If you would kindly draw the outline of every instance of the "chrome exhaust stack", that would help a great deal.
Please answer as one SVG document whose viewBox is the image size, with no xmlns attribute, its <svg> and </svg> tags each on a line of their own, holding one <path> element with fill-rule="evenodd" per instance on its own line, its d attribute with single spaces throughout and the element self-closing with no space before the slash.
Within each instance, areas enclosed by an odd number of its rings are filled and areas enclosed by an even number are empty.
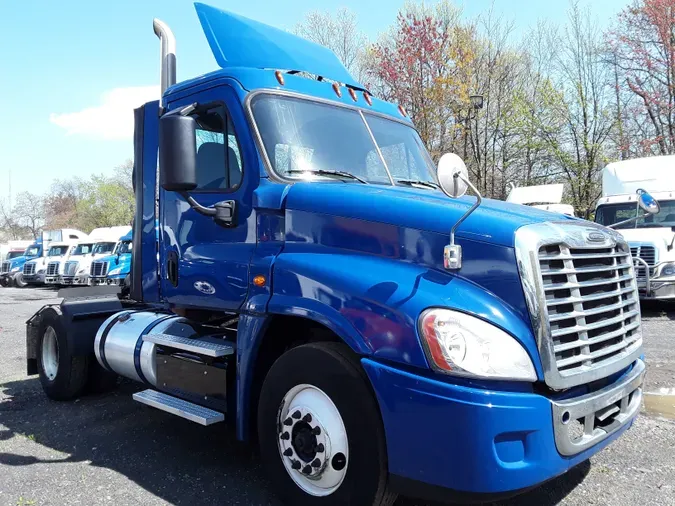
<svg viewBox="0 0 675 506">
<path fill-rule="evenodd" d="M 167 24 L 156 18 L 153 21 L 153 28 L 154 32 L 160 40 L 161 45 L 160 60 L 160 89 L 162 97 L 167 88 L 176 83 L 176 40 L 171 30 Z"/>
</svg>

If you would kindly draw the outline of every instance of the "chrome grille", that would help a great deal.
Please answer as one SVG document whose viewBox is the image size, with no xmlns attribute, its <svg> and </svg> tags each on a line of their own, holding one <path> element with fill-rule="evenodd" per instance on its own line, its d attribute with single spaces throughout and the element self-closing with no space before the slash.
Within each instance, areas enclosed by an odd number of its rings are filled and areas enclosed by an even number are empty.
<svg viewBox="0 0 675 506">
<path fill-rule="evenodd" d="M 10 269 L 10 262 L 8 261 L 3 261 L 0 267 L 0 273 L 8 273 Z"/>
<path fill-rule="evenodd" d="M 66 276 L 73 276 L 76 274 L 77 268 L 79 263 L 76 261 L 70 261 L 65 263 L 63 271 L 63 275 Z"/>
<path fill-rule="evenodd" d="M 36 264 L 32 262 L 29 262 L 24 265 L 23 272 L 24 275 L 34 275 L 36 270 Z"/>
<path fill-rule="evenodd" d="M 517 255 L 544 369 L 546 382 L 553 388 L 562 389 L 603 378 L 626 367 L 638 357 L 642 341 L 640 325 L 640 311 L 632 261 L 628 245 L 617 233 L 581 222 L 577 223 L 544 223 L 521 228 L 516 235 Z"/>
<path fill-rule="evenodd" d="M 91 264 L 90 273 L 91 276 L 95 277 L 106 276 L 108 269 L 108 261 L 96 261 Z"/>
<path fill-rule="evenodd" d="M 59 266 L 59 262 L 49 262 L 47 266 L 46 272 L 46 276 L 54 276 L 58 275 Z"/>
<path fill-rule="evenodd" d="M 634 258 L 640 258 L 646 262 L 648 266 L 650 266 L 650 275 L 654 275 L 654 271 L 651 268 L 655 266 L 657 262 L 657 256 L 656 249 L 653 245 L 631 244 L 630 248 L 631 256 Z M 645 278 L 646 267 L 640 263 L 635 263 L 635 271 L 637 279 Z"/>
</svg>

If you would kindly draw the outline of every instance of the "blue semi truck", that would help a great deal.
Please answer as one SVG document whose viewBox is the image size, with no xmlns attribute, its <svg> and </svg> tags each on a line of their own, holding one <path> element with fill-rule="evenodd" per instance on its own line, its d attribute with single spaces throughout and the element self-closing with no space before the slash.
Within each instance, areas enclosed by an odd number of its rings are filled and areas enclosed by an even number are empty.
<svg viewBox="0 0 675 506">
<path fill-rule="evenodd" d="M 147 103 L 135 111 L 135 216 L 130 281 L 121 288 L 74 289 L 59 305 L 44 306 L 27 323 L 27 373 L 38 374 L 47 397 L 71 400 L 90 390 L 108 389 L 120 375 L 146 385 L 132 399 L 203 425 L 227 421 L 241 440 L 256 440 L 273 488 L 290 505 L 390 505 L 398 494 L 447 498 L 491 499 L 515 494 L 560 475 L 600 451 L 630 427 L 639 410 L 645 369 L 637 288 L 628 245 L 617 232 L 586 221 L 507 203 L 463 195 L 472 186 L 463 162 L 455 155 L 444 155 L 436 168 L 403 108 L 376 98 L 347 72 L 332 52 L 288 33 L 202 4 L 195 6 L 219 70 L 175 84 L 175 41 L 167 25 L 155 19 L 154 29 L 161 42 L 161 100 Z"/>
<path fill-rule="evenodd" d="M 23 270 L 25 264 L 29 261 L 35 258 L 39 258 L 43 253 L 42 244 L 43 246 L 42 238 L 37 238 L 35 242 L 26 248 L 22 255 L 8 258 L 0 264 L 0 286 L 12 286 L 23 287 L 27 285 L 24 279 Z"/>
<path fill-rule="evenodd" d="M 89 275 L 89 283 L 92 285 L 114 285 L 118 286 L 123 285 L 131 270 L 132 250 L 132 231 L 120 238 L 111 254 L 92 262 Z"/>
</svg>

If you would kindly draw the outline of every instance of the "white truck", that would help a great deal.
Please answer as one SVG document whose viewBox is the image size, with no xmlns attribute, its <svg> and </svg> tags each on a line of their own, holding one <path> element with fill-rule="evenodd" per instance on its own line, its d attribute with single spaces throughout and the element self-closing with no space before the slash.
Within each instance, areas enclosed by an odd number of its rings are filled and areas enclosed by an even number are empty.
<svg viewBox="0 0 675 506">
<path fill-rule="evenodd" d="M 66 242 L 55 242 L 50 245 L 47 255 L 47 261 L 44 281 L 46 285 L 58 285 L 64 264 L 69 257 L 70 253 L 76 248 L 77 242 L 71 241 Z"/>
<path fill-rule="evenodd" d="M 71 254 L 69 259 L 66 261 L 60 276 L 59 283 L 62 285 L 85 286 L 90 284 L 90 269 L 93 262 L 112 253 L 120 237 L 126 235 L 131 230 L 131 226 L 115 226 L 94 229 L 89 235 L 87 240 L 80 241 Z"/>
<path fill-rule="evenodd" d="M 602 195 L 596 206 L 595 221 L 603 225 L 617 229 L 624 237 L 630 246 L 634 261 L 640 297 L 644 299 L 675 299 L 675 155 L 633 159 L 612 163 L 603 168 Z M 658 203 L 660 211 L 656 214 L 644 215 L 638 203 L 642 191 L 649 192 Z"/>
<path fill-rule="evenodd" d="M 23 264 L 23 268 L 21 282 L 18 286 L 45 284 L 47 277 L 53 278 L 55 274 L 49 274 L 48 269 L 49 263 L 56 260 L 54 257 L 61 253 L 61 248 L 52 252 L 51 247 L 59 244 L 71 246 L 75 244 L 79 241 L 88 237 L 86 233 L 73 229 L 55 229 L 57 230 L 43 231 L 41 238 L 41 244 L 39 255 L 35 258 Z"/>
<path fill-rule="evenodd" d="M 539 209 L 550 211 L 571 216 L 575 216 L 573 206 L 568 204 L 561 204 L 564 188 L 564 184 L 548 184 L 546 185 L 538 185 L 523 187 L 513 187 L 510 192 L 507 198 L 507 202 L 525 205 Z"/>
</svg>

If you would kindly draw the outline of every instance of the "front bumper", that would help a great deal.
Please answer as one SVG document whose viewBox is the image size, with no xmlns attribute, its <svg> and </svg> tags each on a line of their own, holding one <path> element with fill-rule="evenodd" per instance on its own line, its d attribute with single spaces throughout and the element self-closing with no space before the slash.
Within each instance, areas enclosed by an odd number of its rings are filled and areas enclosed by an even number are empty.
<svg viewBox="0 0 675 506">
<path fill-rule="evenodd" d="M 106 277 L 94 277 L 90 276 L 89 279 L 89 285 L 96 286 L 102 285 L 106 285 L 107 281 Z"/>
<path fill-rule="evenodd" d="M 530 488 L 562 474 L 599 451 L 629 428 L 639 410 L 645 363 L 638 359 L 630 370 L 601 390 L 569 399 L 556 401 L 536 393 L 512 391 L 494 391 L 447 383 L 405 372 L 369 359 L 363 359 L 362 363 L 375 391 L 381 410 L 387 442 L 389 470 L 394 477 L 448 490 L 449 497 L 455 492 L 484 495 L 498 495 Z M 579 439 L 572 439 L 570 428 L 578 418 L 587 417 L 591 420 Z M 612 407 L 619 406 L 618 415 Z"/>
<path fill-rule="evenodd" d="M 68 276 L 59 276 L 59 284 L 66 286 L 85 286 L 89 284 L 89 275 L 85 274 L 84 275 Z"/>
<path fill-rule="evenodd" d="M 44 284 L 45 280 L 44 278 L 45 278 L 43 273 L 39 274 L 27 275 L 25 273 L 23 276 L 23 281 L 30 284 Z"/>
<path fill-rule="evenodd" d="M 640 299 L 661 300 L 675 299 L 675 280 L 671 275 L 665 278 L 661 277 L 651 277 L 651 270 L 659 271 L 659 265 L 650 267 L 644 259 L 637 257 L 632 259 L 636 270 L 640 267 L 644 270 L 645 276 L 636 278 L 638 289 Z"/>
<path fill-rule="evenodd" d="M 47 284 L 59 284 L 60 278 L 59 276 L 48 276 L 44 278 L 44 283 Z"/>
</svg>

